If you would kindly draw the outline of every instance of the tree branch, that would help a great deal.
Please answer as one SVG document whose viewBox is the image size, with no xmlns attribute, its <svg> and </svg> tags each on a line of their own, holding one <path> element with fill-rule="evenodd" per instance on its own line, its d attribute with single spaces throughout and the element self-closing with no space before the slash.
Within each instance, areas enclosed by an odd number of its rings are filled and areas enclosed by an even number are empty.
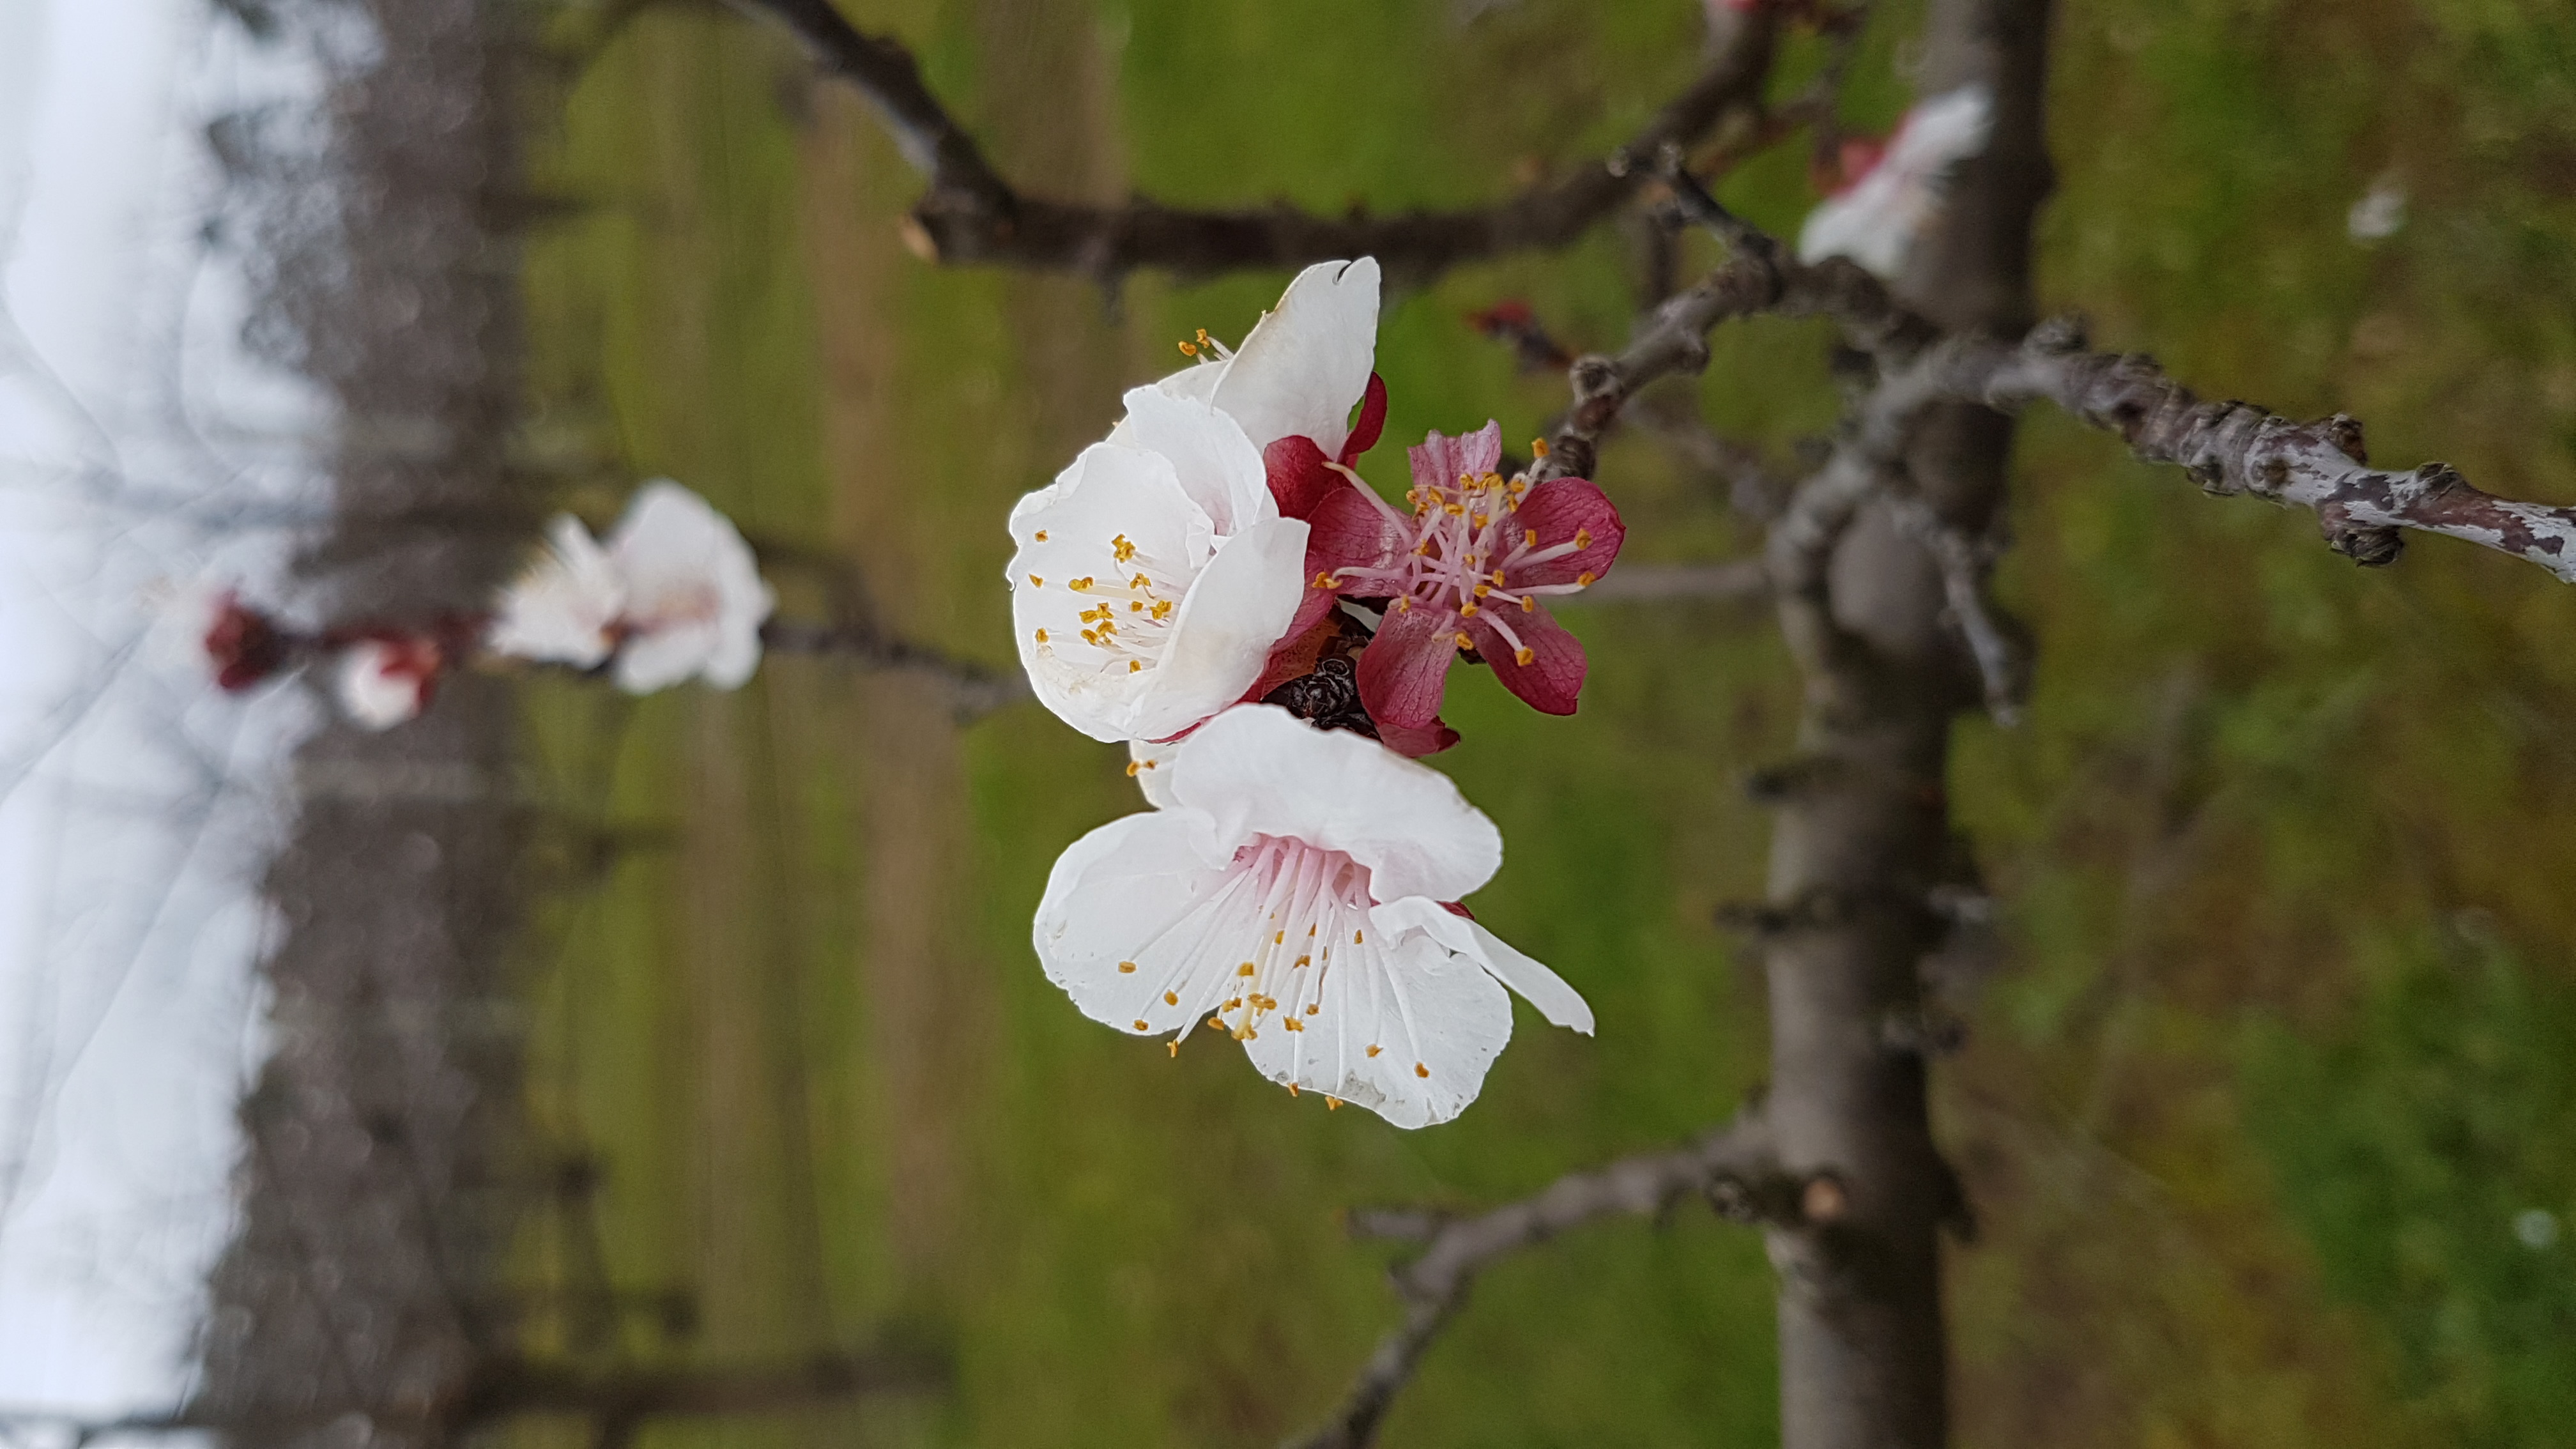
<svg viewBox="0 0 2576 1449">
<path fill-rule="evenodd" d="M 846 660 L 865 668 L 912 671 L 932 675 L 950 690 L 960 719 L 972 720 L 1027 696 L 1029 688 L 1023 672 L 1001 673 L 936 648 L 889 635 L 865 623 L 822 623 L 772 618 L 761 627 L 762 647 L 773 652 Z"/>
<path fill-rule="evenodd" d="M 1683 1147 L 1624 1158 L 1601 1167 L 1566 1175 L 1532 1197 L 1455 1220 L 1415 1209 L 1353 1213 L 1353 1235 L 1422 1241 L 1421 1253 L 1391 1270 L 1390 1279 L 1404 1309 L 1404 1320 L 1383 1338 L 1327 1424 L 1293 1443 L 1297 1449 L 1361 1449 L 1372 1442 L 1382 1421 L 1429 1347 L 1463 1303 L 1477 1275 L 1498 1260 L 1604 1216 L 1660 1216 L 1691 1194 L 1705 1195 L 1727 1216 L 1742 1221 L 1795 1219 L 1815 1205 L 1810 1186 L 1780 1176 L 1766 1123 L 1755 1109 Z"/>
<path fill-rule="evenodd" d="M 790 28 L 820 69 L 853 85 L 867 98 L 904 157 L 930 184 L 906 223 L 907 242 L 929 261 L 1074 271 L 1109 281 L 1141 267 L 1200 273 L 1374 255 L 1394 282 L 1420 282 L 1458 265 L 1514 251 L 1566 246 L 1630 198 L 1648 178 L 1652 158 L 1667 146 L 1692 144 L 1736 111 L 1759 107 L 1770 71 L 1776 26 L 1766 5 L 1735 32 L 1694 82 L 1664 107 L 1626 146 L 1570 175 L 1487 208 L 1381 216 L 1321 217 L 1282 205 L 1255 210 L 1192 210 L 1140 197 L 1122 206 L 1099 206 L 1023 194 L 1004 179 L 973 138 L 927 87 L 910 52 L 897 42 L 857 30 L 826 0 L 730 0 L 741 11 L 766 15 Z"/>
</svg>

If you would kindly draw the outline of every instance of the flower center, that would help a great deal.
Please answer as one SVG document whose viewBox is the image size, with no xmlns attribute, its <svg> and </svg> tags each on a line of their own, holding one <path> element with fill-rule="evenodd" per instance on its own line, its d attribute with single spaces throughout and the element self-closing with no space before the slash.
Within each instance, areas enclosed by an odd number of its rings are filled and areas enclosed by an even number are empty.
<svg viewBox="0 0 2576 1449">
<path fill-rule="evenodd" d="M 1121 533 L 1109 539 L 1103 572 L 1051 580 L 1035 573 L 1027 576 L 1031 588 L 1063 592 L 1067 603 L 1055 612 L 1064 622 L 1033 631 L 1040 655 L 1090 669 L 1095 677 L 1117 678 L 1144 673 L 1159 663 L 1191 575 L 1173 562 L 1145 551 Z"/>
<path fill-rule="evenodd" d="M 1392 599 L 1391 608 L 1404 611 L 1425 607 L 1444 610 L 1464 619 L 1482 615 L 1525 667 L 1535 657 L 1509 623 L 1511 612 L 1534 613 L 1539 597 L 1579 592 L 1593 581 L 1587 572 L 1571 583 L 1531 583 L 1523 572 L 1591 547 L 1589 530 L 1579 530 L 1573 538 L 1542 546 L 1536 531 L 1519 526 L 1515 516 L 1531 485 L 1488 472 L 1480 477 L 1460 476 L 1454 488 L 1420 484 L 1405 494 L 1415 511 L 1403 525 L 1410 549 L 1391 566 L 1378 568 L 1345 567 L 1315 581 L 1317 585 Z M 1472 646 L 1463 630 L 1456 638 L 1461 650 Z"/>
</svg>

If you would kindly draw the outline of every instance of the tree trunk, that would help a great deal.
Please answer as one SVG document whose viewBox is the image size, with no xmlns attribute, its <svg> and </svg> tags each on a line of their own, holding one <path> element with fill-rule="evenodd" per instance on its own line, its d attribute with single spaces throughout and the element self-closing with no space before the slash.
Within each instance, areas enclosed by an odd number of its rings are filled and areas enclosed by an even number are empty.
<svg viewBox="0 0 2576 1449">
<path fill-rule="evenodd" d="M 1799 742 L 1812 764 L 1779 818 L 1769 875 L 1772 900 L 1789 926 L 1766 942 L 1774 1066 L 1767 1111 L 1784 1169 L 1810 1180 L 1804 1224 L 1772 1230 L 1769 1249 L 1778 1274 L 1783 1449 L 1930 1449 L 1948 1438 L 1939 1229 L 1958 1209 L 1956 1183 L 1930 1137 L 1918 963 L 1940 931 L 1929 893 L 1967 877 L 1944 794 L 1951 721 L 1982 698 L 1974 665 L 1945 619 L 1944 578 L 1925 547 L 1882 508 L 1862 511 L 1835 549 L 1829 583 L 1839 646 L 1806 650 L 1807 703 Z M 2040 124 L 2048 0 L 1931 0 L 1919 86 L 1926 97 L 1978 80 L 1995 88 L 1995 130 L 1987 154 L 1961 169 L 1942 226 L 1921 245 L 1898 289 L 1901 299 L 1946 327 L 2017 332 L 2028 325 L 2030 222 L 2049 183 Z M 1982 531 L 2002 506 L 2012 423 L 1985 409 L 1952 407 L 1928 416 L 1908 457 L 1915 489 L 1947 522 Z"/>
</svg>

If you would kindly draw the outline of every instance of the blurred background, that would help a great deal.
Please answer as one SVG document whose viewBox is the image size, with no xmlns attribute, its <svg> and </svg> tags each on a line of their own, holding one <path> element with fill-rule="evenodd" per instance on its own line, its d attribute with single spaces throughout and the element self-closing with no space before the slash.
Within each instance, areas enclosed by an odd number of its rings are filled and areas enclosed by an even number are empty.
<svg viewBox="0 0 2576 1449">
<path fill-rule="evenodd" d="M 1462 671 L 1448 713 L 1469 744 L 1438 761 L 1503 828 L 1510 852 L 1478 915 L 1590 997 L 1598 1038 L 1541 1030 L 1533 1014 L 1462 1121 L 1416 1134 L 1276 1091 L 1215 1043 L 1166 1055 L 1083 1020 L 1039 973 L 1025 933 L 1048 864 L 1081 831 L 1139 806 L 1124 761 L 1026 703 L 965 723 L 936 679 L 775 657 L 747 689 L 630 699 L 572 680 L 465 678 L 417 725 L 360 736 L 289 686 L 219 697 L 155 600 L 214 578 L 314 619 L 471 603 L 561 507 L 605 523 L 637 480 L 667 473 L 712 498 L 761 546 L 790 613 L 822 614 L 853 585 L 905 634 L 1007 668 L 1006 508 L 1091 441 L 1196 328 L 1239 338 L 1286 275 L 1093 283 L 922 264 L 898 234 L 919 185 L 864 109 L 770 28 L 696 0 L 0 0 L 0 1430 L 32 1447 L 131 1416 L 351 1449 L 459 1424 L 548 1444 L 1227 1444 L 1272 1441 L 1322 1413 L 1393 1314 L 1382 1249 L 1345 1240 L 1344 1207 L 1484 1204 L 1723 1119 L 1763 1077 L 1761 976 L 1715 910 L 1761 894 L 1768 822 L 1739 782 L 1791 750 L 1796 682 L 1763 612 L 1709 599 L 1567 605 L 1595 665 L 1580 715 L 1545 719 Z M 2026 425 L 2003 593 L 2039 641 L 2027 724 L 1965 723 L 1954 800 L 2001 907 L 1992 942 L 1943 981 L 1968 1043 L 1936 1076 L 1936 1113 L 1980 1220 L 1949 1261 L 1961 1444 L 2554 1445 L 2576 1417 L 2576 651 L 2576 597 L 2535 568 L 2434 539 L 2367 573 L 2320 547 L 2308 517 L 2207 498 L 2044 411 Z M 2471 0 L 2067 0 L 2055 36 L 2040 297 L 2213 395 L 2364 417 L 2382 463 L 2445 459 L 2497 493 L 2576 502 L 2576 13 Z M 1010 177 L 1088 199 L 1466 205 L 1612 148 L 1697 71 L 1707 19 L 1695 0 L 848 0 L 861 25 L 900 36 Z M 1391 1443 L 1764 1445 L 1775 1437 L 1770 1274 L 1754 1235 L 1694 1211 L 1584 1231 L 1493 1271 L 1396 1411 Z M 1535 436 L 1565 396 L 1467 319 L 1520 298 L 1571 348 L 1616 346 L 1640 295 L 1638 237 L 1614 222 L 1563 254 L 1509 258 L 1388 298 L 1380 344 L 1394 443 L 1483 423 Z M 1836 415 L 1825 328 L 1767 320 L 1718 332 L 1702 409 L 1782 467 Z M 1717 480 L 1634 434 L 1598 470 L 1631 525 L 1630 562 L 1715 562 L 1758 546 Z M 1900 115 L 1919 3 L 1877 5 L 1845 108 L 1861 129 Z M 1815 200 L 1796 138 L 1741 165 L 1721 195 L 1782 232 Z M 1823 58 L 1803 39 L 1783 63 L 1784 92 Z M 1362 472 L 1401 488 L 1392 446 Z"/>
</svg>

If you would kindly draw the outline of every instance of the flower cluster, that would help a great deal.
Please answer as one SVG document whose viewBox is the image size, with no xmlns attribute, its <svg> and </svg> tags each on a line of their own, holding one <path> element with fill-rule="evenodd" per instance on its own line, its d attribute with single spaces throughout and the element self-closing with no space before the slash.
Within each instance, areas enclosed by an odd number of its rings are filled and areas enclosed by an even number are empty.
<svg viewBox="0 0 2576 1449">
<path fill-rule="evenodd" d="M 1056 864 L 1037 914 L 1033 943 L 1047 974 L 1090 1017 L 1132 1034 L 1168 1036 L 1172 1053 L 1197 1029 L 1224 1031 L 1273 1082 L 1364 1106 L 1404 1128 L 1448 1121 L 1472 1101 L 1512 1030 L 1507 990 L 1522 994 L 1551 1022 L 1589 1033 L 1592 1014 L 1571 986 L 1479 925 L 1459 901 L 1491 879 L 1501 864 L 1500 832 L 1444 776 L 1415 760 L 1458 741 L 1438 715 L 1449 667 L 1460 660 L 1488 665 L 1509 691 L 1548 713 L 1572 713 L 1586 668 L 1582 648 L 1543 607 L 1606 574 L 1624 536 L 1615 508 L 1589 481 L 1504 478 L 1499 426 L 1410 449 L 1413 486 L 1402 509 L 1381 498 L 1353 469 L 1381 434 L 1388 398 L 1373 364 L 1380 272 L 1369 259 L 1308 267 L 1235 350 L 1201 334 L 1181 346 L 1194 365 L 1125 395 L 1122 421 L 1011 513 L 1013 615 L 1021 658 L 1040 701 L 1092 739 L 1125 743 L 1150 808 L 1077 840 Z"/>
<path fill-rule="evenodd" d="M 247 690 L 302 663 L 328 660 L 331 692 L 346 719 L 367 729 L 383 730 L 420 716 L 449 672 L 482 656 L 611 671 L 619 687 L 641 695 L 694 679 L 728 690 L 748 681 L 762 657 L 761 629 L 776 602 L 740 532 L 702 498 L 668 479 L 641 488 L 604 546 L 569 514 L 552 521 L 546 552 L 504 590 L 491 614 L 442 616 L 426 624 L 362 623 L 304 632 L 222 590 L 195 602 L 192 630 L 218 684 L 229 693 Z"/>
</svg>

